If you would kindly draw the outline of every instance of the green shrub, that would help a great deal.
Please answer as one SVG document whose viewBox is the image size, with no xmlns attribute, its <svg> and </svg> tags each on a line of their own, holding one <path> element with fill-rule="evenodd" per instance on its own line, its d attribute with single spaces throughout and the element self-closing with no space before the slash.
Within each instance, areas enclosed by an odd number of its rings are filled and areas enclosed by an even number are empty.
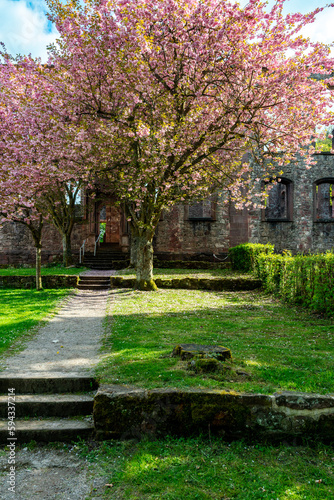
<svg viewBox="0 0 334 500">
<path fill-rule="evenodd" d="M 292 303 L 300 304 L 311 309 L 316 312 L 334 313 L 334 254 L 329 252 L 325 254 L 305 255 L 297 255 L 293 257 L 290 255 L 273 255 L 259 254 L 256 258 L 256 273 L 266 290 L 279 296 L 286 301 Z"/>
<path fill-rule="evenodd" d="M 230 249 L 229 250 L 229 254 L 233 270 L 247 271 L 246 272 L 254 271 L 257 272 L 256 268 L 257 264 L 257 256 L 260 254 L 273 254 L 274 249 L 274 245 L 268 244 L 265 245 L 261 244 L 244 243 L 246 244 L 241 244 Z"/>
<path fill-rule="evenodd" d="M 279 293 L 280 288 L 282 269 L 284 266 L 284 262 L 287 257 L 277 254 L 267 254 L 261 253 L 257 255 L 256 260 L 255 272 L 264 285 L 267 291 L 274 293 Z"/>
</svg>

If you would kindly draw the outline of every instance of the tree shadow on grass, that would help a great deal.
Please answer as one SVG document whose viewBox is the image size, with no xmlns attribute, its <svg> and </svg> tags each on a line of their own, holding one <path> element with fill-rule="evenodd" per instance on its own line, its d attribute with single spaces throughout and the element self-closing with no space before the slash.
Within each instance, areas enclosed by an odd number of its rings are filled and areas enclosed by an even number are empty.
<svg viewBox="0 0 334 500">
<path fill-rule="evenodd" d="M 325 393 L 334 392 L 334 380 L 332 376 L 332 360 L 334 345 L 330 342 L 333 331 L 333 324 L 322 320 L 318 325 L 308 325 L 309 315 L 301 314 L 275 301 L 271 301 L 262 296 L 266 303 L 261 303 L 261 294 L 250 292 L 241 293 L 213 292 L 202 292 L 213 299 L 213 307 L 200 302 L 200 291 L 195 291 L 194 304 L 187 302 L 187 295 L 191 299 L 189 290 L 185 296 L 180 289 L 175 300 L 175 291 L 162 291 L 164 296 L 159 305 L 154 295 L 122 290 L 115 292 L 117 311 L 111 313 L 111 330 L 106 337 L 105 347 L 106 353 L 98 372 L 104 382 L 129 383 L 145 387 L 200 387 L 227 388 L 231 390 L 269 393 L 285 389 Z M 180 343 L 191 343 L 213 345 L 222 345 L 231 349 L 233 358 L 232 371 L 220 376 L 216 374 L 196 374 L 187 368 L 187 363 L 171 356 L 174 346 Z M 174 301 L 183 296 L 184 304 L 178 305 L 178 311 L 172 311 L 168 305 L 172 296 Z M 239 375 L 235 373 L 234 367 L 245 374 Z M 222 305 L 217 308 L 217 300 Z"/>
<path fill-rule="evenodd" d="M 322 445 L 295 447 L 284 444 L 275 446 L 267 445 L 256 445 L 248 446 L 242 441 L 224 443 L 220 438 L 203 436 L 194 438 L 167 438 L 163 440 L 134 442 L 104 442 L 91 452 L 88 459 L 97 465 L 102 473 L 113 477 L 113 489 L 110 498 L 122 498 L 125 491 L 127 499 L 146 498 L 167 498 L 171 500 L 188 499 L 217 499 L 251 500 L 279 498 L 328 499 L 332 498 L 334 483 L 331 466 L 334 456 L 332 447 Z"/>
</svg>

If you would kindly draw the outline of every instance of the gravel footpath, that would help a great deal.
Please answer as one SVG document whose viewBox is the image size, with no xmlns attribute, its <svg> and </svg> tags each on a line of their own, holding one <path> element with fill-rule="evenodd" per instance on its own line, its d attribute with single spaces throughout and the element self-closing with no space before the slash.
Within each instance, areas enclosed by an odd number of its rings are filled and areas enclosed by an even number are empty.
<svg viewBox="0 0 334 500">
<path fill-rule="evenodd" d="M 20 372 L 20 374 L 31 374 L 45 376 L 51 376 L 58 372 L 67 373 L 88 374 L 99 359 L 99 351 L 101 339 L 104 333 L 102 323 L 105 316 L 108 291 L 79 291 L 74 295 L 70 296 L 58 312 L 46 325 L 39 329 L 38 334 L 30 341 L 22 352 L 6 359 L 3 366 L 5 373 Z"/>
<path fill-rule="evenodd" d="M 1 473 L 0 480 L 0 500 L 92 500 L 105 498 L 106 484 L 109 480 L 96 472 L 96 468 L 92 469 L 86 461 L 77 455 L 75 446 L 66 446 L 62 449 L 53 448 L 52 445 L 41 445 L 32 449 L 25 447 L 16 449 L 15 465 L 16 469 L 15 482 L 16 482 L 15 493 L 8 491 L 8 473 Z M 0 450 L 0 463 L 1 471 L 7 466 L 8 452 Z"/>
<path fill-rule="evenodd" d="M 93 368 L 99 360 L 99 350 L 104 332 L 103 323 L 106 313 L 108 291 L 80 291 L 66 298 L 58 311 L 46 324 L 39 329 L 37 335 L 29 341 L 23 351 L 2 361 L 3 374 L 24 375 L 56 376 L 61 374 L 86 375 L 93 373 Z M 16 493 L 8 492 L 8 449 L 0 449 L 0 498 L 4 500 L 32 500 L 79 500 L 101 498 L 105 490 L 106 479 L 90 471 L 88 465 L 83 459 L 76 455 L 75 446 L 51 445 L 38 446 L 32 449 L 18 446 L 16 450 Z M 102 276 L 104 272 L 88 271 L 85 275 Z M 115 273 L 106 271 L 109 276 Z"/>
</svg>

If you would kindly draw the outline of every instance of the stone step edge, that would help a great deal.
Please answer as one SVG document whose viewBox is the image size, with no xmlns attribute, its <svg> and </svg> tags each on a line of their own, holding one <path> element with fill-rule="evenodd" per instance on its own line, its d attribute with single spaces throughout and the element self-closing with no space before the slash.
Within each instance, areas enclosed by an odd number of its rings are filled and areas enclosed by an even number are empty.
<svg viewBox="0 0 334 500">
<path fill-rule="evenodd" d="M 92 289 L 106 289 L 110 288 L 110 284 L 106 284 L 90 283 L 80 283 L 76 286 L 78 287 L 85 288 L 89 289 L 89 287 Z"/>
<path fill-rule="evenodd" d="M 9 411 L 14 413 L 16 418 L 33 417 L 71 417 L 92 415 L 93 410 L 94 396 L 82 395 L 62 394 L 38 395 L 18 395 L 13 398 L 6 396 L 0 396 L 0 418 L 6 419 L 10 415 Z"/>
<path fill-rule="evenodd" d="M 99 385 L 96 379 L 90 376 L 86 377 L 80 376 L 55 376 L 55 374 L 49 375 L 39 376 L 28 374 L 19 375 L 14 373 L 0 373 L 0 394 L 8 395 L 9 394 L 42 394 L 49 393 L 53 394 L 69 392 L 88 392 L 96 390 Z"/>
<path fill-rule="evenodd" d="M 94 435 L 94 425 L 90 422 L 85 421 L 81 419 L 68 419 L 54 418 L 52 419 L 26 420 L 14 419 L 15 427 L 12 425 L 9 429 L 7 420 L 0 420 L 0 443 L 14 447 L 19 444 L 33 440 L 40 442 L 53 442 L 58 441 L 67 442 L 76 440 L 79 437 L 88 437 Z M 11 430 L 13 435 L 9 436 L 9 430 Z"/>
<path fill-rule="evenodd" d="M 82 284 L 84 285 L 81 284 L 77 285 L 77 289 L 86 290 L 108 290 L 110 287 L 110 285 L 100 285 L 86 284 L 88 285 Z"/>
<path fill-rule="evenodd" d="M 44 403 L 81 402 L 94 402 L 94 395 L 80 394 L 61 394 L 55 393 L 53 394 L 21 394 L 15 395 L 15 405 L 32 401 L 38 403 Z M 8 395 L 0 395 L 0 405 L 8 402 Z"/>
<path fill-rule="evenodd" d="M 98 276 L 79 276 L 79 282 L 84 282 L 82 281 L 89 282 L 95 282 L 99 283 L 103 282 L 106 283 L 110 283 L 110 277 Z"/>
</svg>

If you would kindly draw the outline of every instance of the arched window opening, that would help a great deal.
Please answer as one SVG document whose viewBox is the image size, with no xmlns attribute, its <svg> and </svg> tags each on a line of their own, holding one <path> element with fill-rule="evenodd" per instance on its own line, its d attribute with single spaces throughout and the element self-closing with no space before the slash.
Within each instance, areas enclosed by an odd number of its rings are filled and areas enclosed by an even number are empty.
<svg viewBox="0 0 334 500">
<path fill-rule="evenodd" d="M 206 199 L 201 201 L 190 204 L 188 210 L 188 219 L 192 221 L 200 220 L 201 221 L 211 221 L 215 219 L 215 203 L 210 199 Z"/>
<path fill-rule="evenodd" d="M 286 179 L 277 179 L 276 183 L 272 185 L 267 184 L 266 188 L 268 192 L 268 196 L 265 201 L 265 209 L 264 214 L 265 216 L 265 220 L 272 221 L 288 221 L 292 220 L 292 182 Z"/>
<path fill-rule="evenodd" d="M 100 222 L 105 222 L 107 217 L 106 216 L 106 207 L 105 205 L 101 207 L 100 212 L 100 218 L 99 216 Z"/>
<path fill-rule="evenodd" d="M 315 221 L 334 221 L 334 179 L 324 179 L 316 183 L 315 190 Z"/>
<path fill-rule="evenodd" d="M 99 217 L 99 225 L 100 243 L 105 242 L 106 226 L 107 217 L 106 210 L 106 205 L 103 205 L 100 210 Z"/>
</svg>

